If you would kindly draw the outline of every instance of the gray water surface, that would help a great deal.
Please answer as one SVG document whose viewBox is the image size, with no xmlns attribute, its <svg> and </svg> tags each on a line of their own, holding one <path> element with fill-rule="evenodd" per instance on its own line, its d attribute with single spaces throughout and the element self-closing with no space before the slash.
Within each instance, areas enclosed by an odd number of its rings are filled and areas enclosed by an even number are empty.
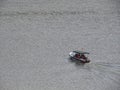
<svg viewBox="0 0 120 90">
<path fill-rule="evenodd" d="M 120 4 L 119 0 L 74 0 L 76 1 L 70 0 L 9 0 L 0 0 L 0 90 L 120 90 L 120 56 L 119 58 L 120 50 Z M 77 50 L 81 50 L 83 47 L 85 51 L 90 52 L 89 59 L 90 57 L 91 62 L 84 65 L 78 62 L 70 61 L 68 55 L 70 51 Z"/>
</svg>

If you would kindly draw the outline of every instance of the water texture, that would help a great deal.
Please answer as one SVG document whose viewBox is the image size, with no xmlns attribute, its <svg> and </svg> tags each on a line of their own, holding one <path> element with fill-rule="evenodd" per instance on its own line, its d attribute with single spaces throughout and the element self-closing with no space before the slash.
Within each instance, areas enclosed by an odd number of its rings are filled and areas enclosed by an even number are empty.
<svg viewBox="0 0 120 90">
<path fill-rule="evenodd" d="M 76 1 L 70 0 L 9 0 L 0 0 L 0 90 L 120 90 L 120 56 L 119 58 L 120 50 L 120 4 L 119 0 L 74 0 Z M 72 61 L 68 59 L 69 57 L 68 55 L 70 51 L 77 50 L 81 50 L 82 48 L 86 51 L 90 52 L 89 59 L 90 57 L 91 62 L 86 64 L 82 64 L 78 61 Z"/>
</svg>

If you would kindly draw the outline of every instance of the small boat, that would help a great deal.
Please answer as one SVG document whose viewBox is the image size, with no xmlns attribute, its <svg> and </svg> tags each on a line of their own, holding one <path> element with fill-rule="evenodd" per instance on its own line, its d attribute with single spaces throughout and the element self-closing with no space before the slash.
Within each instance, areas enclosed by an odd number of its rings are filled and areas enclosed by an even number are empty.
<svg viewBox="0 0 120 90">
<path fill-rule="evenodd" d="M 83 63 L 89 63 L 91 61 L 88 59 L 88 55 L 89 53 L 88 52 L 80 51 L 73 51 L 69 53 L 70 59 L 74 60 L 78 60 L 82 62 Z"/>
</svg>

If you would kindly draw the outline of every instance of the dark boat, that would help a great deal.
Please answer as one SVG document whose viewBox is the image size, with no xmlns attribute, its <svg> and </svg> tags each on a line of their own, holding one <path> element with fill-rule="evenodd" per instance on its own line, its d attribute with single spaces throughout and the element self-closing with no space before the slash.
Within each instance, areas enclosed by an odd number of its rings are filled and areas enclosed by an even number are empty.
<svg viewBox="0 0 120 90">
<path fill-rule="evenodd" d="M 90 54 L 88 52 L 80 51 L 73 51 L 69 53 L 70 59 L 74 60 L 78 60 L 82 62 L 83 63 L 89 63 L 91 61 L 89 60 L 87 55 Z"/>
</svg>

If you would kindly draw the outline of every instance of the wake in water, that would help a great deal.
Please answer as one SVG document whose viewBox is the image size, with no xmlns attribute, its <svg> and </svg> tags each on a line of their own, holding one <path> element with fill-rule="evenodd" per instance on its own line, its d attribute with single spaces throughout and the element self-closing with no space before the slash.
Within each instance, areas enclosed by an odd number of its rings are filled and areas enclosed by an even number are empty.
<svg viewBox="0 0 120 90">
<path fill-rule="evenodd" d="M 98 87 L 105 87 L 103 88 L 107 87 L 107 90 L 109 89 L 110 90 L 114 90 L 112 89 L 116 90 L 120 90 L 120 85 L 119 87 L 120 83 L 120 64 L 118 63 L 110 63 L 98 62 L 96 63 L 92 63 L 81 66 L 81 68 L 89 71 L 90 75 L 91 78 L 92 76 L 93 81 L 92 79 L 91 83 L 96 85 Z"/>
<path fill-rule="evenodd" d="M 119 87 L 120 83 L 120 63 L 111 63 L 99 62 L 93 63 L 83 64 L 78 61 L 71 61 L 74 62 L 77 69 L 79 70 L 79 75 L 83 74 L 85 78 L 87 78 L 90 82 L 89 81 L 90 85 L 90 86 L 97 87 L 99 87 L 100 90 L 104 89 L 107 90 L 120 90 L 120 85 Z M 76 72 L 77 74 L 78 72 L 78 71 Z"/>
</svg>

